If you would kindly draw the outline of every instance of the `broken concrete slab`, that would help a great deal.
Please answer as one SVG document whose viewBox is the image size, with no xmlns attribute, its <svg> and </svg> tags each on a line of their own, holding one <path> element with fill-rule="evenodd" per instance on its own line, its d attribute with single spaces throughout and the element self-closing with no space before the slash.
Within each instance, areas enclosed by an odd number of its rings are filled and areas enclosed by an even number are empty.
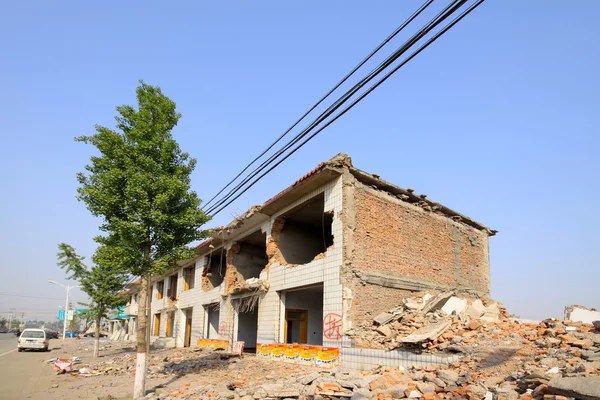
<svg viewBox="0 0 600 400">
<path fill-rule="evenodd" d="M 452 291 L 447 291 L 445 292 L 441 292 L 433 296 L 425 305 L 422 309 L 420 313 L 422 315 L 441 309 L 446 303 L 455 293 Z"/>
<path fill-rule="evenodd" d="M 453 296 L 448 299 L 441 309 L 447 314 L 450 315 L 454 313 L 459 314 L 463 312 L 467 306 L 467 300 L 463 298 L 455 297 Z"/>
<path fill-rule="evenodd" d="M 442 370 L 438 371 L 438 378 L 445 382 L 447 385 L 455 384 L 459 377 L 458 373 L 456 371 L 450 370 Z"/>
<path fill-rule="evenodd" d="M 270 397 L 284 398 L 287 397 L 299 397 L 300 393 L 299 387 L 294 385 L 272 384 L 263 384 L 261 387 L 267 394 Z"/>
<path fill-rule="evenodd" d="M 494 303 L 487 307 L 486 308 L 484 313 L 479 319 L 480 321 L 484 323 L 489 322 L 496 322 L 500 320 L 501 314 L 500 305 L 499 307 L 498 303 Z"/>
<path fill-rule="evenodd" d="M 400 318 L 402 314 L 402 312 L 385 312 L 376 316 L 373 320 L 373 321 L 379 325 L 384 325 L 392 321 L 392 320 Z"/>
<path fill-rule="evenodd" d="M 481 300 L 477 299 L 478 300 L 475 300 L 470 304 L 468 306 L 465 310 L 465 315 L 470 317 L 473 319 L 477 319 L 481 317 L 485 312 L 486 308 Z"/>
<path fill-rule="evenodd" d="M 575 322 L 581 322 L 584 324 L 593 324 L 594 321 L 600 321 L 600 312 L 594 309 L 590 309 L 582 306 L 576 305 L 572 305 L 565 308 L 565 312 L 564 319 Z"/>
<path fill-rule="evenodd" d="M 553 394 L 566 396 L 586 400 L 600 400 L 600 377 L 572 377 L 564 378 L 558 377 L 551 380 L 548 384 L 548 392 Z"/>
<path fill-rule="evenodd" d="M 406 343 L 419 343 L 430 340 L 434 340 L 440 336 L 449 329 L 452 323 L 451 319 L 445 319 L 421 328 L 406 337 L 401 339 L 401 342 Z"/>
</svg>

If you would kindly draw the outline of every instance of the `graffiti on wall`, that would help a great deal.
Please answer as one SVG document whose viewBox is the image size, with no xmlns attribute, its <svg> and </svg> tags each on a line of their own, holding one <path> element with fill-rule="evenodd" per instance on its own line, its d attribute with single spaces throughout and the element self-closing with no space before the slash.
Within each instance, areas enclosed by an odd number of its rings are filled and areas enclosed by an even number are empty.
<svg viewBox="0 0 600 400">
<path fill-rule="evenodd" d="M 334 313 L 328 313 L 323 320 L 323 334 L 325 338 L 332 340 L 341 340 L 342 336 L 341 330 L 343 325 L 342 318 L 340 314 Z"/>
<path fill-rule="evenodd" d="M 321 367 L 332 367 L 339 364 L 339 348 L 335 347 L 330 347 L 290 344 L 257 344 L 257 354 L 261 357 L 294 364 L 318 366 Z"/>
<path fill-rule="evenodd" d="M 233 344 L 233 348 L 232 353 L 235 354 L 239 354 L 241 355 L 243 353 L 245 345 L 245 342 L 243 341 L 234 341 Z"/>
<path fill-rule="evenodd" d="M 221 336 L 226 336 L 227 334 L 227 328 L 228 326 L 226 322 L 225 321 L 221 321 L 219 325 L 218 334 Z"/>
<path fill-rule="evenodd" d="M 212 339 L 198 339 L 197 344 L 198 348 L 199 347 L 216 350 L 214 349 L 227 349 L 229 342 L 228 340 Z"/>
</svg>

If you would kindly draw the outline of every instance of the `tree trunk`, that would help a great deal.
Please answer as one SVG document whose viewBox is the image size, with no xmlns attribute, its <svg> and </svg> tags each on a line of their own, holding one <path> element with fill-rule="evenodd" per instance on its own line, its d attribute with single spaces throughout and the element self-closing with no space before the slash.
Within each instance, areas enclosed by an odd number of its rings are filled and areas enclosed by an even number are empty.
<svg viewBox="0 0 600 400">
<path fill-rule="evenodd" d="M 151 324 L 152 319 L 151 310 L 152 292 L 151 279 L 150 273 L 147 278 L 147 307 L 146 314 L 147 318 L 146 341 L 147 339 L 146 346 L 146 351 L 149 355 L 150 351 Z"/>
<path fill-rule="evenodd" d="M 136 335 L 137 349 L 136 372 L 134 386 L 133 399 L 139 399 L 145 397 L 146 364 L 147 358 L 147 343 L 146 331 L 148 323 L 147 314 L 148 279 L 142 276 L 139 292 L 138 315 L 138 326 Z"/>
<path fill-rule="evenodd" d="M 100 319 L 98 316 L 95 320 L 95 325 L 96 323 L 95 330 L 95 335 L 93 358 L 98 358 L 99 354 L 99 350 L 100 332 Z"/>
</svg>

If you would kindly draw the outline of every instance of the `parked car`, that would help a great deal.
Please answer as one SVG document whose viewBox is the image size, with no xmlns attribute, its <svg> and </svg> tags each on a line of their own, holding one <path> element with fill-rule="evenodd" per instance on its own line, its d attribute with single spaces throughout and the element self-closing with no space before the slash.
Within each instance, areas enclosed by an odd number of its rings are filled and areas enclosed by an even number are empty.
<svg viewBox="0 0 600 400">
<path fill-rule="evenodd" d="M 8 333 L 8 328 L 4 327 L 0 327 L 0 333 Z"/>
<path fill-rule="evenodd" d="M 95 337 L 95 333 L 93 330 L 92 332 L 88 332 L 83 335 L 85 337 L 90 337 L 94 338 Z M 100 336 L 101 338 L 109 336 L 108 335 L 101 332 L 100 332 Z"/>
<path fill-rule="evenodd" d="M 25 329 L 21 334 L 18 340 L 18 351 L 20 352 L 26 349 L 32 349 L 39 350 L 48 351 L 48 339 L 45 330 L 41 329 Z"/>
<path fill-rule="evenodd" d="M 46 329 L 46 334 L 49 339 L 58 339 L 58 332 L 54 330 L 50 329 Z"/>
</svg>

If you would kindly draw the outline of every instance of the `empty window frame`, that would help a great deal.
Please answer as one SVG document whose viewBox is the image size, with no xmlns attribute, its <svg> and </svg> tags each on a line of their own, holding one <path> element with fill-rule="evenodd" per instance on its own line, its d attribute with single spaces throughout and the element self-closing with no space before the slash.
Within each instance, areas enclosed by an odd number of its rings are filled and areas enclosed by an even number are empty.
<svg viewBox="0 0 600 400">
<path fill-rule="evenodd" d="M 156 287 L 157 294 L 156 296 L 157 300 L 159 300 L 163 299 L 164 287 L 164 280 L 160 280 L 162 281 L 157 282 Z"/>
<path fill-rule="evenodd" d="M 237 271 L 242 275 L 245 280 L 252 278 L 259 278 L 262 271 L 266 266 L 268 262 L 268 258 L 266 254 L 266 235 L 259 230 L 251 234 L 240 241 L 240 250 L 235 256 L 234 264 Z"/>
<path fill-rule="evenodd" d="M 333 217 L 333 212 L 325 212 L 324 207 L 324 194 L 321 193 L 295 208 L 282 216 L 285 221 L 281 232 L 279 236 L 279 248 L 284 259 L 290 264 L 304 264 L 310 262 L 318 255 L 327 251 L 328 248 L 333 245 L 332 225 Z"/>
<path fill-rule="evenodd" d="M 218 249 L 209 256 L 207 256 L 206 263 L 207 263 L 203 271 L 203 276 L 207 277 L 206 285 L 208 290 L 215 288 L 221 285 L 223 281 L 225 275 L 226 267 L 226 257 L 225 253 L 222 249 Z"/>
<path fill-rule="evenodd" d="M 171 300 L 175 300 L 177 295 L 177 275 L 171 275 L 169 278 L 169 287 L 167 293 L 167 297 Z"/>
<path fill-rule="evenodd" d="M 183 277 L 184 281 L 183 290 L 186 291 L 194 288 L 195 280 L 195 267 L 189 267 L 184 269 L 183 270 Z"/>
</svg>

